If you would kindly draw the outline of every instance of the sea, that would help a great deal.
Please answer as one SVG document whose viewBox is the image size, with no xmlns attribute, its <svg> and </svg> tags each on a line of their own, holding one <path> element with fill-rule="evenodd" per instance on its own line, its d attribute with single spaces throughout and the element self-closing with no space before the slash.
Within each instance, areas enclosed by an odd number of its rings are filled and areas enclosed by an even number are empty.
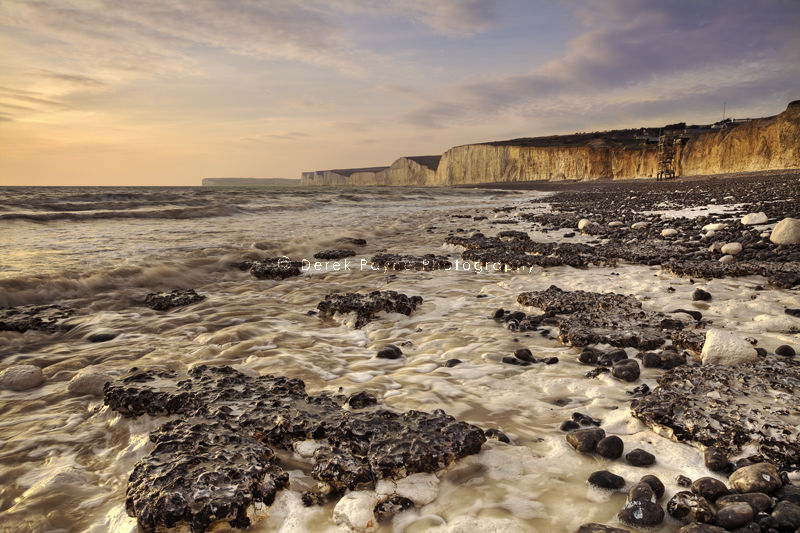
<svg viewBox="0 0 800 533">
<path fill-rule="evenodd" d="M 756 301 L 749 296 L 764 280 L 755 276 L 692 283 L 653 266 L 624 265 L 578 269 L 565 266 L 506 271 L 460 261 L 460 248 L 443 244 L 448 234 L 495 233 L 509 229 L 527 231 L 534 240 L 558 240 L 567 229 L 544 233 L 516 215 L 550 210 L 546 192 L 458 188 L 316 188 L 234 189 L 158 187 L 0 187 L 0 307 L 57 304 L 75 309 L 69 332 L 0 332 L 0 369 L 13 364 L 35 364 L 45 369 L 46 379 L 42 386 L 24 392 L 0 391 L 0 530 L 55 532 L 136 532 L 136 521 L 125 512 L 125 489 L 132 467 L 153 448 L 147 435 L 165 421 L 164 417 L 125 418 L 104 406 L 102 397 L 70 394 L 66 386 L 79 368 L 93 365 L 119 377 L 131 368 L 166 367 L 185 370 L 197 365 L 231 365 L 257 372 L 303 379 L 309 392 L 373 393 L 388 409 L 440 410 L 485 429 L 498 428 L 510 438 L 510 444 L 489 439 L 479 454 L 463 458 L 435 477 L 431 502 L 375 527 L 382 532 L 571 532 L 587 521 L 620 526 L 615 516 L 625 504 L 625 491 L 607 492 L 586 483 L 591 472 L 607 469 L 625 478 L 629 487 L 646 474 L 657 474 L 667 486 L 667 498 L 679 489 L 676 476 L 716 476 L 704 469 L 701 451 L 651 430 L 630 415 L 631 386 L 604 374 L 591 380 L 577 360 L 580 349 L 562 345 L 554 334 L 512 332 L 491 318 L 496 309 L 526 310 L 516 303 L 518 293 L 556 285 L 566 290 L 614 291 L 637 296 L 650 311 L 697 308 L 716 325 L 757 337 L 768 348 L 790 342 L 780 311 L 792 303 L 793 294 L 784 290 L 763 291 Z M 299 494 L 313 484 L 308 458 L 285 451 L 291 484 L 269 508 L 253 509 L 253 532 L 348 532 L 332 503 L 304 508 Z M 321 318 L 311 311 L 330 292 L 367 292 L 380 289 L 421 296 L 424 302 L 412 315 L 386 314 L 357 330 L 348 317 Z M 644 469 L 573 451 L 558 426 L 577 412 L 599 419 L 607 433 L 621 435 L 627 450 L 639 447 L 656 454 L 657 465 Z M 379 251 L 418 255 L 434 252 L 460 262 L 442 271 L 395 271 L 372 267 L 368 259 Z M 234 266 L 239 261 L 279 256 L 304 261 L 302 275 L 283 280 L 260 280 Z M 199 304 L 157 312 L 143 305 L 147 293 L 191 287 L 207 297 Z M 346 264 L 314 260 L 317 251 L 346 247 L 337 241 L 345 236 L 367 241 Z M 530 348 L 536 358 L 558 357 L 559 364 L 521 367 L 500 362 L 519 348 Z M 389 343 L 402 347 L 405 357 L 397 360 L 376 359 L 375 353 Z M 691 293 L 698 285 L 715 294 L 712 302 L 691 302 Z M 644 369 L 640 383 L 655 387 L 660 370 Z M 87 337 L 100 331 L 118 334 L 112 341 L 93 343 Z M 669 518 L 656 531 L 674 532 L 682 525 Z M 444 366 L 450 358 L 463 361 L 455 367 Z M 223 521 L 213 531 L 231 531 Z M 591 239 L 578 234 L 572 242 Z"/>
</svg>

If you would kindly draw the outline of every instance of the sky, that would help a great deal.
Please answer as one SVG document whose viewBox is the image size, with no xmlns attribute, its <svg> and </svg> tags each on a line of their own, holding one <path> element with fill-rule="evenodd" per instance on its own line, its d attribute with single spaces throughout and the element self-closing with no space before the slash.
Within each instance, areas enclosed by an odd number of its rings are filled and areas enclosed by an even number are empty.
<svg viewBox="0 0 800 533">
<path fill-rule="evenodd" d="M 438 154 L 455 145 L 519 137 L 668 124 L 674 122 L 707 123 L 721 119 L 724 105 L 730 118 L 772 116 L 800 97 L 800 0 L 563 0 L 0 0 L 0 185 L 199 185 L 202 177 L 300 177 L 301 171 L 388 165 L 400 156 Z"/>
</svg>

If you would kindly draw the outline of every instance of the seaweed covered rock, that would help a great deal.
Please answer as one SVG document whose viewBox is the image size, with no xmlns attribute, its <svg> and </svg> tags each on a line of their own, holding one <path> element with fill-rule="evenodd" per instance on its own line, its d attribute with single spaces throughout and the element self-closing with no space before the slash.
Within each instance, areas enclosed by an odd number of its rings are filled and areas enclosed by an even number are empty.
<svg viewBox="0 0 800 533">
<path fill-rule="evenodd" d="M 152 309 L 160 311 L 193 304 L 203 300 L 207 297 L 199 294 L 193 289 L 177 289 L 170 292 L 149 293 L 145 299 L 145 304 Z"/>
<path fill-rule="evenodd" d="M 563 343 L 575 346 L 604 343 L 619 347 L 634 347 L 647 350 L 660 346 L 674 331 L 683 329 L 683 324 L 680 320 L 668 318 L 663 314 L 643 310 L 641 303 L 633 296 L 611 293 L 601 293 L 582 291 L 565 291 L 554 285 L 546 290 L 520 293 L 517 300 L 522 305 L 538 307 L 548 316 L 557 318 L 559 330 L 559 338 Z"/>
<path fill-rule="evenodd" d="M 337 313 L 342 314 L 354 312 L 356 316 L 355 327 L 359 329 L 375 318 L 380 311 L 400 313 L 410 315 L 423 301 L 422 296 L 410 296 L 394 291 L 375 291 L 367 294 L 357 293 L 334 293 L 326 295 L 324 300 L 318 304 L 317 308 L 321 317 L 330 317 Z"/>
<path fill-rule="evenodd" d="M 204 531 L 216 521 L 226 520 L 239 529 L 248 525 L 247 510 L 256 501 L 270 506 L 277 492 L 288 485 L 288 476 L 280 469 L 271 447 L 290 450 L 295 442 L 314 439 L 324 444 L 316 450 L 310 474 L 322 483 L 320 492 L 303 495 L 306 503 L 323 502 L 347 490 L 373 488 L 380 479 L 398 479 L 417 472 L 436 472 L 464 456 L 478 453 L 485 439 L 482 429 L 459 421 L 439 410 L 429 413 L 414 411 L 398 413 L 384 409 L 349 411 L 342 408 L 340 397 L 307 394 L 302 380 L 271 376 L 251 377 L 229 367 L 198 366 L 185 375 L 166 369 L 137 370 L 105 386 L 105 405 L 126 416 L 155 415 L 181 415 L 150 434 L 155 446 L 149 455 L 135 465 L 128 484 L 126 508 L 145 531 L 187 523 L 195 531 Z"/>
<path fill-rule="evenodd" d="M 262 260 L 253 261 L 249 260 L 243 261 L 237 264 L 240 270 L 247 270 L 255 277 L 259 279 L 284 279 L 290 277 L 301 275 L 302 262 L 292 260 L 284 256 L 279 257 L 266 258 Z"/>
<path fill-rule="evenodd" d="M 422 256 L 404 255 L 381 253 L 372 257 L 370 261 L 373 267 L 378 267 L 390 270 L 421 270 L 426 271 L 446 269 L 451 268 L 452 264 L 448 258 L 444 256 L 437 256 L 433 254 L 426 254 Z"/>
<path fill-rule="evenodd" d="M 333 249 L 331 250 L 325 250 L 315 253 L 314 256 L 315 259 L 326 260 L 336 260 L 354 256 L 357 255 L 355 251 L 351 249 Z"/>
<path fill-rule="evenodd" d="M 14 331 L 22 333 L 29 330 L 37 330 L 51 333 L 70 329 L 70 325 L 64 324 L 64 320 L 73 315 L 74 310 L 60 305 L 30 305 L 28 306 L 9 307 L 0 309 L 0 331 Z"/>
<path fill-rule="evenodd" d="M 729 456 L 737 454 L 747 445 L 755 445 L 760 456 L 781 468 L 797 468 L 800 455 L 800 429 L 796 422 L 798 414 L 797 396 L 800 391 L 800 361 L 782 358 L 769 358 L 732 366 L 710 365 L 677 367 L 662 375 L 657 386 L 650 395 L 633 401 L 631 407 L 633 415 L 655 429 L 668 428 L 676 440 L 689 441 L 717 448 Z"/>
</svg>

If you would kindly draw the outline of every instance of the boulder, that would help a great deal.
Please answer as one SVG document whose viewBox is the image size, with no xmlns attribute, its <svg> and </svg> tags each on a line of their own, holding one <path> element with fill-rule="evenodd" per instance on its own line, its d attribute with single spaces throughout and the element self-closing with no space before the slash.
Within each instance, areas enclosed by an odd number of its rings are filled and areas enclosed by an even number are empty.
<svg viewBox="0 0 800 533">
<path fill-rule="evenodd" d="M 96 367 L 87 367 L 77 372 L 70 381 L 67 387 L 69 392 L 73 394 L 99 396 L 103 396 L 103 390 L 105 383 L 113 381 L 113 377 L 109 374 L 101 369 Z"/>
<path fill-rule="evenodd" d="M 352 531 L 364 532 L 373 531 L 377 528 L 377 520 L 373 511 L 378 501 L 378 497 L 376 493 L 372 491 L 353 491 L 345 494 L 339 501 L 334 508 L 333 513 L 333 519 L 336 524 L 348 528 Z"/>
<path fill-rule="evenodd" d="M 710 501 L 715 501 L 720 497 L 728 494 L 729 491 L 726 485 L 720 480 L 710 477 L 702 477 L 695 480 L 690 487 L 691 491 L 696 494 L 705 498 Z"/>
<path fill-rule="evenodd" d="M 732 503 L 719 509 L 716 514 L 715 523 L 719 526 L 724 528 L 730 530 L 743 526 L 752 520 L 754 515 L 752 507 L 746 503 Z"/>
<path fill-rule="evenodd" d="M 650 466 L 655 463 L 655 456 L 648 452 L 639 448 L 637 448 L 625 455 L 626 461 L 633 466 L 642 467 Z"/>
<path fill-rule="evenodd" d="M 587 429 L 579 429 L 571 432 L 566 435 L 566 439 L 569 445 L 573 447 L 577 451 L 586 453 L 595 451 L 598 442 L 605 437 L 605 431 L 600 428 L 591 428 Z"/>
<path fill-rule="evenodd" d="M 732 242 L 724 244 L 721 248 L 721 252 L 724 254 L 735 255 L 742 251 L 742 245 L 737 242 Z"/>
<path fill-rule="evenodd" d="M 744 225 L 753 225 L 766 224 L 768 220 L 767 215 L 763 212 L 756 213 L 750 213 L 742 217 L 741 222 Z"/>
<path fill-rule="evenodd" d="M 669 515 L 676 519 L 686 523 L 690 522 L 709 523 L 714 520 L 715 512 L 714 506 L 710 502 L 704 498 L 688 491 L 680 491 L 673 495 L 667 504 L 667 511 Z"/>
<path fill-rule="evenodd" d="M 776 520 L 781 531 L 795 531 L 800 528 L 800 506 L 786 501 L 780 501 L 775 507 L 771 516 Z"/>
<path fill-rule="evenodd" d="M 628 382 L 634 382 L 640 377 L 640 370 L 639 365 L 635 359 L 625 359 L 614 363 L 612 370 L 612 376 L 618 379 Z"/>
<path fill-rule="evenodd" d="M 588 479 L 589 483 L 598 487 L 611 490 L 620 489 L 625 486 L 625 481 L 622 477 L 604 470 L 602 471 L 593 472 Z"/>
<path fill-rule="evenodd" d="M 800 219 L 796 219 L 787 217 L 779 222 L 772 231 L 770 237 L 770 241 L 775 244 L 786 245 L 796 244 L 800 243 Z"/>
<path fill-rule="evenodd" d="M 770 494 L 779 489 L 782 485 L 780 475 L 776 467 L 770 463 L 759 463 L 740 468 L 731 474 L 729 481 L 732 490 L 740 493 L 759 492 Z"/>
<path fill-rule="evenodd" d="M 596 452 L 600 455 L 607 458 L 614 459 L 621 457 L 624 448 L 624 444 L 621 438 L 615 435 L 611 435 L 602 439 L 597 443 Z"/>
<path fill-rule="evenodd" d="M 0 389 L 5 389 L 15 391 L 22 391 L 31 389 L 39 386 L 43 381 L 42 371 L 39 367 L 32 365 L 15 365 L 7 368 L 0 372 Z"/>
<path fill-rule="evenodd" d="M 618 517 L 622 522 L 638 527 L 648 527 L 660 524 L 664 518 L 664 509 L 658 504 L 648 500 L 632 500 L 619 512 Z"/>
<path fill-rule="evenodd" d="M 734 334 L 725 330 L 717 329 L 710 329 L 706 334 L 701 354 L 702 365 L 733 365 L 746 362 L 755 361 L 759 358 L 755 349 L 750 343 Z"/>
</svg>

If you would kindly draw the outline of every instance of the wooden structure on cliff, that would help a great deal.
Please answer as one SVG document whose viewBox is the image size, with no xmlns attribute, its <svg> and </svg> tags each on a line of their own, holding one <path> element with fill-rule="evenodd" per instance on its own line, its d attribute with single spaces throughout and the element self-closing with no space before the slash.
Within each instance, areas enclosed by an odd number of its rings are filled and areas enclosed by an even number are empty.
<svg viewBox="0 0 800 533">
<path fill-rule="evenodd" d="M 676 166 L 675 162 L 677 149 L 686 140 L 686 136 L 665 133 L 659 136 L 658 143 L 658 160 L 657 181 L 675 178 L 677 174 Z"/>
</svg>

